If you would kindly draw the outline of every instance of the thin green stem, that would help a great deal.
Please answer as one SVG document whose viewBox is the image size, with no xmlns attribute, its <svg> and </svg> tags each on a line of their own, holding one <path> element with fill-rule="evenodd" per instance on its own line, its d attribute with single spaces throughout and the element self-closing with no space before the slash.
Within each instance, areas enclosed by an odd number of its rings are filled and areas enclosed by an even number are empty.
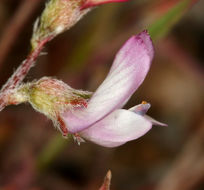
<svg viewBox="0 0 204 190">
<path fill-rule="evenodd" d="M 39 155 L 37 159 L 37 168 L 41 171 L 45 170 L 57 157 L 60 152 L 62 152 L 65 147 L 70 143 L 71 139 L 71 135 L 67 137 L 69 138 L 67 139 L 63 138 L 61 134 L 57 134 L 59 135 L 54 136 L 47 144 Z"/>
</svg>

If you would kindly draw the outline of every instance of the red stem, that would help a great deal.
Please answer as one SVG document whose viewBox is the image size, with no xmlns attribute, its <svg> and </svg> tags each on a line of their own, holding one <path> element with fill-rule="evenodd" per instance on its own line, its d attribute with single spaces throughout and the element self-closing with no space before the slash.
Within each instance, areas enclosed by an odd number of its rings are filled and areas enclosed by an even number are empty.
<svg viewBox="0 0 204 190">
<path fill-rule="evenodd" d="M 26 60 L 22 62 L 22 63 L 18 68 L 8 80 L 4 86 L 2 88 L 0 92 L 0 111 L 4 109 L 7 104 L 6 99 L 7 94 L 8 96 L 8 91 L 16 88 L 23 80 L 31 68 L 34 64 L 45 44 L 53 38 L 51 37 L 49 37 L 39 42 L 37 47 L 33 50 L 31 52 L 28 56 Z"/>
</svg>

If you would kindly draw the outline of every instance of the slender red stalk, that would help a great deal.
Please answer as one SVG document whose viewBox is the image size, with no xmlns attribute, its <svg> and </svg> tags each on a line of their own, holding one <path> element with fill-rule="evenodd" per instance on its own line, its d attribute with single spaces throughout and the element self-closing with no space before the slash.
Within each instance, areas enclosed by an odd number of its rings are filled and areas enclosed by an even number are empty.
<svg viewBox="0 0 204 190">
<path fill-rule="evenodd" d="M 40 54 L 41 50 L 42 50 L 46 43 L 52 39 L 52 37 L 49 37 L 39 42 L 37 47 L 33 50 L 31 52 L 28 56 L 26 60 L 22 62 L 22 63 L 8 80 L 4 86 L 2 88 L 0 92 L 0 111 L 3 110 L 6 105 L 7 105 L 6 98 L 8 96 L 9 92 L 9 90 L 11 90 L 17 87 L 23 80 L 31 68 L 34 64 L 36 60 Z"/>
</svg>

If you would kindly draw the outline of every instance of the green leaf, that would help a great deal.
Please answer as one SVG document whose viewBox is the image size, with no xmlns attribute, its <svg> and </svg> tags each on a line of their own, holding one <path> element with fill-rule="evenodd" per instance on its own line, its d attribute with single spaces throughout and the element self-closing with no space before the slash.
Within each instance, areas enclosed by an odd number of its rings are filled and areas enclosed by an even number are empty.
<svg viewBox="0 0 204 190">
<path fill-rule="evenodd" d="M 189 6 L 191 2 L 191 0 L 183 0 L 181 1 L 180 1 L 173 7 L 164 15 L 154 22 L 151 25 L 148 29 L 149 33 L 151 36 L 153 40 L 164 37 L 172 28 L 181 18 L 184 14 Z"/>
</svg>

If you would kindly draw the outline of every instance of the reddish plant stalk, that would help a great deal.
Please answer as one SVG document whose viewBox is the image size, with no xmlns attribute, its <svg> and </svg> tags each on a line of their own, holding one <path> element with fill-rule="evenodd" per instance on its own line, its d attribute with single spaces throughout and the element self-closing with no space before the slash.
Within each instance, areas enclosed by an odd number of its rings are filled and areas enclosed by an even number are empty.
<svg viewBox="0 0 204 190">
<path fill-rule="evenodd" d="M 0 111 L 4 109 L 7 104 L 6 96 L 7 97 L 9 93 L 9 90 L 11 90 L 17 87 L 23 80 L 26 76 L 29 71 L 34 64 L 36 60 L 37 59 L 46 43 L 52 39 L 52 37 L 49 37 L 39 42 L 37 47 L 33 50 L 32 50 L 28 56 L 17 69 L 2 88 L 0 92 Z"/>
</svg>

